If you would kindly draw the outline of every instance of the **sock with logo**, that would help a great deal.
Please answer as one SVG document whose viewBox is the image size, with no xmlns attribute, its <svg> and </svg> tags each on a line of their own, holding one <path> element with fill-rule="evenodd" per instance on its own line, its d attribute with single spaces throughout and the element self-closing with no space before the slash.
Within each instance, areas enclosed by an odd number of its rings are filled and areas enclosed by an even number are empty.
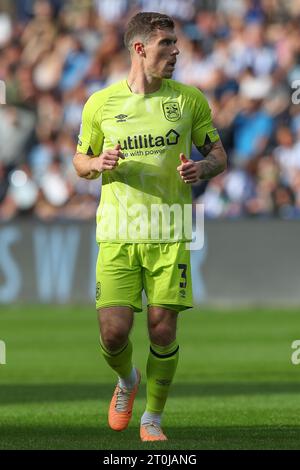
<svg viewBox="0 0 300 470">
<path fill-rule="evenodd" d="M 110 367 L 118 374 L 119 378 L 120 387 L 133 388 L 136 383 L 137 379 L 137 375 L 136 370 L 133 366 L 132 361 L 132 344 L 129 338 L 128 342 L 118 350 L 113 352 L 108 351 L 103 344 L 103 343 L 100 337 L 100 344 L 103 356 Z"/>
<path fill-rule="evenodd" d="M 146 412 L 158 415 L 162 414 L 168 395 L 171 384 L 176 371 L 179 354 L 179 347 L 176 340 L 167 346 L 159 346 L 151 343 L 147 364 L 147 395 Z"/>
</svg>

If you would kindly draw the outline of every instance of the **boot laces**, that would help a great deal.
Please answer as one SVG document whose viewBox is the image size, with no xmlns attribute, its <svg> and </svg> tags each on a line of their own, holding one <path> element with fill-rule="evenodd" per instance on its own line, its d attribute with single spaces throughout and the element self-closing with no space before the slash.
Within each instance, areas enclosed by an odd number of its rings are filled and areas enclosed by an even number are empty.
<svg viewBox="0 0 300 470">
<path fill-rule="evenodd" d="M 148 433 L 153 436 L 158 436 L 162 434 L 162 431 L 160 427 L 156 423 L 152 422 L 151 423 L 147 423 L 144 425 L 146 428 Z"/>
<path fill-rule="evenodd" d="M 131 390 L 127 390 L 126 388 L 121 388 L 119 385 L 118 387 L 116 399 L 116 405 L 115 407 L 118 412 L 123 412 L 127 410 L 128 404 L 130 398 L 131 392 Z"/>
</svg>

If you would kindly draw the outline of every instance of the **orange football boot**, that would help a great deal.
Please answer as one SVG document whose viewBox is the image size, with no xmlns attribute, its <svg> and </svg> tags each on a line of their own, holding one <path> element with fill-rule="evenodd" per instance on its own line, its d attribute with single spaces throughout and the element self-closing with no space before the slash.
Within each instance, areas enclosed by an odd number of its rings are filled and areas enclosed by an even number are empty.
<svg viewBox="0 0 300 470">
<path fill-rule="evenodd" d="M 141 375 L 138 369 L 136 369 L 137 377 L 137 382 L 133 389 L 120 388 L 119 382 L 116 387 L 110 404 L 108 416 L 108 423 L 111 429 L 118 431 L 122 431 L 126 429 L 129 423 L 132 416 L 132 412 L 134 400 L 136 396 L 141 379 Z"/>
<path fill-rule="evenodd" d="M 168 440 L 166 436 L 164 434 L 160 426 L 152 422 L 151 423 L 147 423 L 140 426 L 140 436 L 141 440 L 145 442 L 158 441 L 166 441 Z"/>
</svg>

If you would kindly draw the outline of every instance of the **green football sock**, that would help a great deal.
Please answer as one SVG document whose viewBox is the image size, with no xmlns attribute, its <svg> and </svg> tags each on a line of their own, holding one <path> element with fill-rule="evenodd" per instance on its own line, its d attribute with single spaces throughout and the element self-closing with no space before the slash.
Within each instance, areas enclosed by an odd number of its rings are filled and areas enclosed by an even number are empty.
<svg viewBox="0 0 300 470">
<path fill-rule="evenodd" d="M 128 342 L 118 350 L 113 352 L 108 351 L 103 344 L 100 337 L 100 344 L 102 351 L 103 356 L 110 367 L 117 373 L 119 377 L 124 378 L 129 377 L 132 371 L 133 366 L 132 361 L 132 344 L 129 338 Z"/>
<path fill-rule="evenodd" d="M 162 414 L 168 395 L 171 384 L 176 371 L 179 354 L 179 347 L 176 340 L 167 346 L 159 346 L 151 343 L 150 348 L 147 365 L 147 397 L 146 412 Z"/>
</svg>

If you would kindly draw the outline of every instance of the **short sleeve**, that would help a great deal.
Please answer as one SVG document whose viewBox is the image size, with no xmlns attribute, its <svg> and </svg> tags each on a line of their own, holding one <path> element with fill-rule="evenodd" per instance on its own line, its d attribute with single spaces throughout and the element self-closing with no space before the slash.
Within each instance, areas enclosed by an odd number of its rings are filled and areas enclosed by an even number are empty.
<svg viewBox="0 0 300 470">
<path fill-rule="evenodd" d="M 78 139 L 77 152 L 79 152 L 91 156 L 97 156 L 101 153 L 103 145 L 104 136 L 101 127 L 101 116 L 102 104 L 96 101 L 92 94 L 83 109 L 81 125 L 79 134 Z"/>
<path fill-rule="evenodd" d="M 211 110 L 208 103 L 206 98 L 202 92 L 196 89 L 193 98 L 193 103 L 194 111 L 193 115 L 192 134 L 192 139 L 193 143 L 197 146 L 203 146 L 208 140 L 212 143 L 218 141 L 220 138 L 217 130 L 214 126 L 212 121 Z"/>
</svg>

